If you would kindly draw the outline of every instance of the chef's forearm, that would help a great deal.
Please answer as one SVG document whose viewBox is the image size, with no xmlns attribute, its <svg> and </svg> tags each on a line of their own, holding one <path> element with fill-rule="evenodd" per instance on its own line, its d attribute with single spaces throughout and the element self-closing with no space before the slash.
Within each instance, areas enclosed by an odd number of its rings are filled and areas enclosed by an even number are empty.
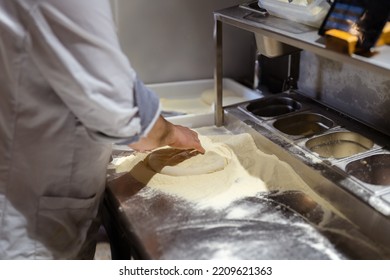
<svg viewBox="0 0 390 280">
<path fill-rule="evenodd" d="M 158 147 L 169 145 L 169 137 L 173 132 L 173 125 L 165 120 L 164 118 L 160 116 L 146 136 L 142 137 L 136 142 L 129 145 L 132 149 L 139 151 L 146 151 L 151 150 Z"/>
</svg>

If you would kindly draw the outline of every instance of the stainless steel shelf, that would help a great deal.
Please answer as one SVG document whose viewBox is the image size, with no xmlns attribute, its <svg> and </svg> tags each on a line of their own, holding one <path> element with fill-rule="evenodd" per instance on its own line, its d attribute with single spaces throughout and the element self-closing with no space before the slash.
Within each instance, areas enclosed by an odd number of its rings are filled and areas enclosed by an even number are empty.
<svg viewBox="0 0 390 280">
<path fill-rule="evenodd" d="M 390 46 L 385 46 L 379 47 L 376 53 L 370 57 L 366 57 L 359 55 L 348 55 L 336 52 L 325 48 L 324 38 L 318 35 L 317 29 L 285 19 L 278 18 L 270 15 L 265 16 L 249 11 L 238 6 L 234 6 L 220 10 L 214 12 L 214 36 L 216 55 L 216 59 L 214 76 L 216 93 L 215 120 L 215 126 L 223 126 L 222 86 L 223 70 L 223 49 L 222 42 L 223 24 L 230 25 L 244 30 L 263 35 L 303 50 L 306 50 L 329 59 L 354 65 L 357 67 L 366 69 L 368 71 L 375 71 L 389 77 L 390 79 Z"/>
<path fill-rule="evenodd" d="M 251 16 L 251 12 L 237 6 L 214 12 L 215 19 L 224 23 L 249 31 L 262 34 L 298 48 L 309 51 L 332 60 L 349 63 L 369 70 L 378 71 L 390 77 L 390 46 L 385 46 L 378 48 L 378 52 L 370 57 L 366 57 L 358 55 L 354 55 L 350 56 L 326 49 L 323 38 L 317 34 L 317 29 L 284 19 L 278 18 L 271 16 Z"/>
</svg>

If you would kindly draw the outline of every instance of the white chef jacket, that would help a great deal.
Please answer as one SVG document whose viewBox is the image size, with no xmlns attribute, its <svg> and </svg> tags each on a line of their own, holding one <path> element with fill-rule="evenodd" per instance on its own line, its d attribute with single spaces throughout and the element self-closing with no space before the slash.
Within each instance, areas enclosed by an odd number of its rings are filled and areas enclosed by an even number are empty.
<svg viewBox="0 0 390 280">
<path fill-rule="evenodd" d="M 110 156 L 112 143 L 131 143 L 147 133 L 151 128 L 160 114 L 159 99 L 140 82 L 120 48 L 116 35 L 108 0 L 0 0 L 0 259 L 72 259 L 85 257 L 83 250 L 88 241 L 87 232 L 96 216 L 105 184 L 106 168 Z"/>
</svg>

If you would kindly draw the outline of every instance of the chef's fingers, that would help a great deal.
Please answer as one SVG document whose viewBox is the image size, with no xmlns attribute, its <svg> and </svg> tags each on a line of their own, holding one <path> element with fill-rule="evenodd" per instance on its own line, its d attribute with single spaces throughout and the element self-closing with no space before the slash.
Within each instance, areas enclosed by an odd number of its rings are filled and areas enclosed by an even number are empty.
<svg viewBox="0 0 390 280">
<path fill-rule="evenodd" d="M 162 117 L 160 117 L 146 137 L 141 137 L 137 142 L 129 144 L 129 147 L 137 151 L 143 152 L 152 150 L 156 148 L 168 145 L 174 148 L 181 149 L 193 149 L 198 151 L 203 154 L 205 150 L 202 146 L 197 133 L 189 128 L 182 126 L 173 124 L 166 120 Z"/>
<path fill-rule="evenodd" d="M 194 149 L 198 151 L 202 154 L 206 153 L 205 152 L 205 150 L 201 144 L 199 140 L 200 139 L 198 139 L 195 144 L 194 147 Z"/>
<path fill-rule="evenodd" d="M 198 151 L 203 154 L 205 153 L 205 149 L 202 146 L 197 133 L 189 128 L 178 125 L 174 125 L 174 128 L 173 137 L 170 143 L 168 144 L 172 147 L 182 149 L 194 149 Z"/>
</svg>

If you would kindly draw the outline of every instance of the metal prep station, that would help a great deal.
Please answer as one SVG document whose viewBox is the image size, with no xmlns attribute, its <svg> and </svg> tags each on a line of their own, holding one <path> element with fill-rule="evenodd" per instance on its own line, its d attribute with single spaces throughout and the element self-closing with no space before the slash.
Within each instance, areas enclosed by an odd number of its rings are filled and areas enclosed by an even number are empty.
<svg viewBox="0 0 390 280">
<path fill-rule="evenodd" d="M 314 191 L 331 204 L 341 215 L 322 208 L 304 192 L 274 192 L 265 195 L 240 199 L 221 211 L 210 209 L 198 210 L 186 201 L 143 186 L 128 174 L 115 174 L 109 171 L 107 194 L 105 204 L 106 227 L 112 243 L 114 259 L 337 259 L 390 259 L 390 170 L 389 131 L 379 131 L 319 103 L 292 89 L 278 94 L 265 94 L 261 99 L 226 107 L 222 107 L 223 24 L 230 25 L 253 33 L 261 38 L 281 43 L 289 49 L 300 49 L 380 73 L 390 77 L 390 47 L 384 46 L 375 57 L 349 56 L 327 50 L 315 29 L 270 16 L 266 16 L 235 6 L 214 12 L 216 60 L 215 76 L 216 100 L 215 120 L 216 128 L 226 129 L 233 134 L 250 133 L 259 149 L 266 153 L 273 154 L 290 165 Z M 229 214 L 243 209 L 253 209 L 241 217 Z M 113 156 L 124 156 L 126 152 L 116 151 Z M 299 30 L 292 32 L 287 27 L 292 25 Z"/>
</svg>

